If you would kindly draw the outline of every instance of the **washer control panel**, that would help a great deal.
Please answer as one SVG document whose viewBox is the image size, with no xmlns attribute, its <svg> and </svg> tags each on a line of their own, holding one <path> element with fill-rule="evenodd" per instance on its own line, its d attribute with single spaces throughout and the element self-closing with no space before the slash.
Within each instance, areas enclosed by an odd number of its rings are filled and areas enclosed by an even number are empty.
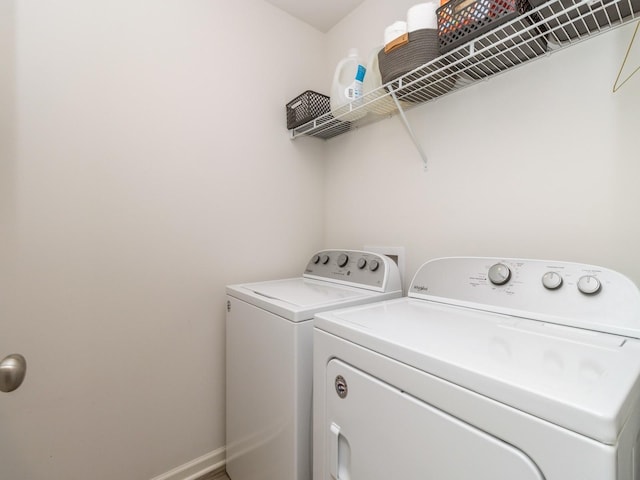
<svg viewBox="0 0 640 480">
<path fill-rule="evenodd" d="M 504 285 L 508 283 L 511 278 L 511 268 L 503 263 L 496 263 L 489 268 L 487 276 L 490 282 L 495 285 Z M 580 277 L 576 283 L 578 291 L 587 295 L 598 294 L 601 290 L 602 285 L 597 275 L 589 273 Z M 563 284 L 563 278 L 560 272 L 549 270 L 542 275 L 541 282 L 544 287 L 550 290 L 554 290 L 560 288 Z"/>
<path fill-rule="evenodd" d="M 304 277 L 353 285 L 362 288 L 370 288 L 380 291 L 390 291 L 400 289 L 399 271 L 396 264 L 385 256 L 370 252 L 347 250 L 324 250 L 313 255 L 309 261 L 303 275 Z"/>
<path fill-rule="evenodd" d="M 577 263 L 521 259 L 464 257 L 434 259 L 423 265 L 414 278 L 409 290 L 409 297 L 430 300 L 556 323 L 640 338 L 640 292 L 634 283 L 622 274 L 602 267 Z"/>
</svg>

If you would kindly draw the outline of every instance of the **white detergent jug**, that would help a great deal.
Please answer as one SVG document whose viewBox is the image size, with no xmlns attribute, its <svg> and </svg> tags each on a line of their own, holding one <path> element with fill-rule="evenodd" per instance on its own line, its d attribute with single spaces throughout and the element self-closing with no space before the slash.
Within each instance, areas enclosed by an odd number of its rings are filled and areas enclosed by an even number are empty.
<svg viewBox="0 0 640 480">
<path fill-rule="evenodd" d="M 367 105 L 366 110 L 378 115 L 387 115 L 397 110 L 396 104 L 393 99 L 386 90 L 382 88 L 382 80 L 379 66 L 378 53 L 384 47 L 380 46 L 373 49 L 370 54 L 367 65 L 367 71 L 363 86 L 363 95 L 367 96 Z"/>
<path fill-rule="evenodd" d="M 350 111 L 359 105 L 358 101 L 362 96 L 363 86 L 363 82 L 365 78 L 366 68 L 359 57 L 357 49 L 350 49 L 348 57 L 341 60 L 338 64 L 335 70 L 330 100 L 331 113 L 336 117 L 340 116 L 340 120 L 349 121 L 353 121 L 363 117 L 367 112 L 363 109 L 356 111 Z"/>
</svg>

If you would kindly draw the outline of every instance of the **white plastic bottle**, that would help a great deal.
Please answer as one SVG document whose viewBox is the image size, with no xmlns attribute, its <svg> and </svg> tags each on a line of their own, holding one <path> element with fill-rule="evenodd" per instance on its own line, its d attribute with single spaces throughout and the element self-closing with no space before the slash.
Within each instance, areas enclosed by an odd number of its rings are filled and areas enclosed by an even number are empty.
<svg viewBox="0 0 640 480">
<path fill-rule="evenodd" d="M 368 62 L 366 76 L 363 85 L 363 95 L 369 95 L 367 105 L 367 111 L 379 115 L 387 115 L 397 110 L 396 104 L 389 94 L 382 88 L 382 81 L 378 59 L 378 52 L 384 47 L 380 46 L 373 49 L 370 53 Z"/>
<path fill-rule="evenodd" d="M 363 93 L 363 83 L 366 72 L 366 68 L 359 57 L 357 49 L 351 48 L 349 52 L 348 56 L 340 61 L 336 68 L 333 81 L 330 100 L 331 111 L 334 116 L 339 116 L 349 112 L 340 118 L 341 120 L 352 121 L 362 117 L 366 114 L 366 110 L 351 111 L 352 108 L 358 105 L 357 100 L 361 98 Z"/>
</svg>

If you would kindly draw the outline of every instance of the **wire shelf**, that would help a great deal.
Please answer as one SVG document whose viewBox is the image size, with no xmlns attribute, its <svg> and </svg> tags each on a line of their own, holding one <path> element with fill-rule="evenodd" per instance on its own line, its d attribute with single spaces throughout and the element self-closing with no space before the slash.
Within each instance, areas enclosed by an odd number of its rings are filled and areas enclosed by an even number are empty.
<svg viewBox="0 0 640 480">
<path fill-rule="evenodd" d="M 449 94 L 483 80 L 560 50 L 640 18 L 640 0 L 554 0 L 539 5 L 516 18 L 452 50 L 430 62 L 370 92 L 345 107 L 341 107 L 339 116 L 328 113 L 290 131 L 292 140 L 304 136 L 311 136 L 327 139 L 398 113 L 393 93 L 402 109 L 406 110 Z"/>
</svg>

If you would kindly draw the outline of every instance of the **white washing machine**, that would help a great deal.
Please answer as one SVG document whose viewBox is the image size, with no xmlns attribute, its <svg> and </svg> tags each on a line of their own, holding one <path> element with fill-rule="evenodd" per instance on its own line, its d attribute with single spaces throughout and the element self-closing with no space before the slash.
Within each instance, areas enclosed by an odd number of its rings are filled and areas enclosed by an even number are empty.
<svg viewBox="0 0 640 480">
<path fill-rule="evenodd" d="M 227 361 L 226 397 L 227 403 L 226 422 L 227 472 L 232 480 L 310 480 L 312 467 L 311 457 L 313 325 L 313 314 L 335 308 L 363 304 L 402 296 L 399 268 L 388 257 L 363 251 L 324 250 L 314 255 L 308 263 L 301 277 L 232 286 L 227 287 L 226 357 Z"/>
<path fill-rule="evenodd" d="M 563 262 L 485 258 L 444 258 L 428 262 L 416 273 L 406 298 L 318 314 L 314 330 L 314 480 L 425 480 L 640 480 L 640 292 L 629 279 L 609 269 Z"/>
</svg>

